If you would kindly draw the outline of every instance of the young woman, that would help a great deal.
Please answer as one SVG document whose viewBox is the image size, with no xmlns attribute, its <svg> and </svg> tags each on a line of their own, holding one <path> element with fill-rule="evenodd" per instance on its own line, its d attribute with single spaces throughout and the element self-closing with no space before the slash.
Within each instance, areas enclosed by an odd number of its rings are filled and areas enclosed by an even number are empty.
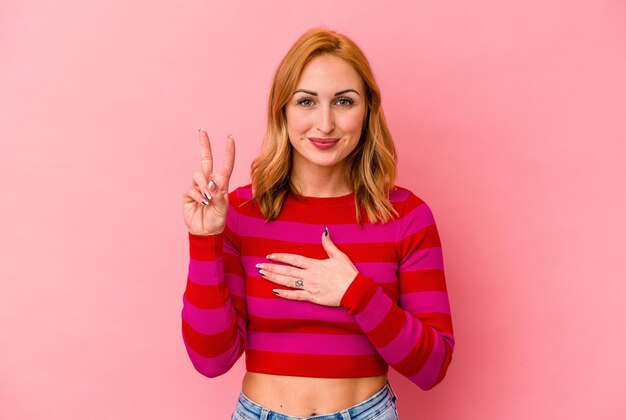
<svg viewBox="0 0 626 420">
<path fill-rule="evenodd" d="M 396 153 L 381 107 L 380 93 L 367 60 L 357 45 L 346 36 L 324 29 L 311 29 L 295 42 L 276 70 L 268 105 L 268 125 L 262 152 L 252 165 L 252 183 L 227 193 L 235 155 L 234 139 L 227 138 L 224 166 L 214 170 L 208 134 L 200 129 L 202 170 L 194 173 L 193 184 L 183 195 L 183 211 L 190 242 L 190 262 L 182 313 L 182 332 L 188 354 L 197 371 L 211 378 L 226 373 L 245 351 L 247 370 L 232 419 L 289 419 L 314 417 L 322 419 L 397 419 L 396 397 L 387 378 L 389 364 L 425 391 L 441 382 L 451 361 L 454 343 L 440 241 L 434 218 L 427 204 L 407 189 L 395 185 Z"/>
</svg>

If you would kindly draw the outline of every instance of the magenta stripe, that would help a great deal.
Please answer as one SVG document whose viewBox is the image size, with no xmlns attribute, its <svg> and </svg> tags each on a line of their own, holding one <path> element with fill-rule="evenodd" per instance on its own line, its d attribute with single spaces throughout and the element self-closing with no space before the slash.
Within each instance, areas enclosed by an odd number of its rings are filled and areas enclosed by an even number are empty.
<svg viewBox="0 0 626 420">
<path fill-rule="evenodd" d="M 357 355 L 376 354 L 375 349 L 364 335 L 309 334 L 297 333 L 282 333 L 260 332 L 250 331 L 248 335 L 248 348 L 256 350 L 305 354 L 342 355 Z"/>
<path fill-rule="evenodd" d="M 386 346 L 379 348 L 379 352 L 384 359 L 390 364 L 395 364 L 400 362 L 406 358 L 421 338 L 422 331 L 423 327 L 420 321 L 412 317 L 407 313 L 405 312 L 406 321 L 403 327 L 395 337 Z"/>
<path fill-rule="evenodd" d="M 249 187 L 241 187 L 236 190 L 236 196 L 239 198 L 246 200 L 250 199 L 252 196 L 252 191 L 251 186 L 247 186 Z"/>
<path fill-rule="evenodd" d="M 403 309 L 415 314 L 435 312 L 440 313 L 450 314 L 450 307 L 447 292 L 429 291 L 431 292 L 417 292 L 402 294 L 400 296 L 400 304 Z"/>
<path fill-rule="evenodd" d="M 433 349 L 426 363 L 418 373 L 409 378 L 412 382 L 416 383 L 421 389 L 426 390 L 432 388 L 438 377 L 441 369 L 445 354 L 445 346 L 439 334 L 435 332 L 436 339 L 434 342 Z"/>
<path fill-rule="evenodd" d="M 354 319 L 350 316 L 345 308 L 324 306 L 304 301 L 294 301 L 279 297 L 273 298 L 259 298 L 247 296 L 248 307 L 248 312 L 251 316 L 255 316 L 276 319 L 300 319 L 345 322 L 354 322 Z"/>
<path fill-rule="evenodd" d="M 224 353 L 215 357 L 205 357 L 198 354 L 191 348 L 183 337 L 184 343 L 191 361 L 196 369 L 197 370 L 204 375 L 210 377 L 215 377 L 226 373 L 236 361 L 239 348 L 236 344 Z"/>
<path fill-rule="evenodd" d="M 364 332 L 368 332 L 376 328 L 387 315 L 392 305 L 392 300 L 379 288 L 369 302 L 360 313 L 356 314 L 354 318 Z"/>
<path fill-rule="evenodd" d="M 328 224 L 329 230 L 333 241 L 337 244 L 361 244 L 365 243 L 372 244 L 379 242 L 393 242 L 412 234 L 434 223 L 432 214 L 426 204 L 422 204 L 400 219 L 396 219 L 385 224 L 365 224 L 361 229 L 355 224 Z M 269 225 L 263 218 L 240 215 L 239 235 L 243 237 L 250 237 L 310 244 L 315 244 L 320 242 L 325 225 L 273 220 Z M 402 226 L 403 233 L 399 233 Z"/>
<path fill-rule="evenodd" d="M 372 278 L 377 284 L 390 283 L 396 283 L 398 280 L 397 275 L 398 267 L 398 263 L 394 262 L 354 262 L 355 265 L 358 271 L 368 277 Z"/>
<path fill-rule="evenodd" d="M 398 188 L 390 192 L 389 197 L 390 201 L 395 202 L 400 202 L 404 201 L 410 196 L 411 192 L 408 190 L 402 188 Z"/>
<path fill-rule="evenodd" d="M 189 265 L 188 278 L 194 283 L 200 285 L 216 285 L 220 283 L 223 277 L 223 272 L 224 268 L 223 259 L 220 258 L 214 261 L 199 261 L 190 259 Z"/>
<path fill-rule="evenodd" d="M 430 209 L 426 203 L 422 203 L 402 218 L 406 221 L 403 226 L 403 239 L 409 235 L 413 234 L 426 227 L 435 224 L 433 215 Z"/>
<path fill-rule="evenodd" d="M 439 269 L 443 270 L 443 256 L 441 247 L 434 247 L 416 251 L 403 261 L 402 262 L 399 271 L 403 272 L 410 271 L 422 270 Z"/>
<path fill-rule="evenodd" d="M 223 332 L 229 328 L 233 318 L 235 316 L 233 308 L 231 305 L 215 309 L 201 309 L 196 307 L 183 297 L 184 306 L 182 312 L 182 318 L 189 323 L 192 328 L 196 331 L 203 334 L 215 334 Z"/>
<path fill-rule="evenodd" d="M 320 224 L 308 224 L 297 222 L 278 221 L 274 220 L 269 224 L 260 218 L 241 215 L 240 230 L 239 235 L 243 236 L 308 244 L 319 244 L 325 225 Z M 361 230 L 356 224 L 328 224 L 331 237 L 336 244 L 350 244 L 384 242 L 395 242 L 398 238 L 398 230 L 400 226 L 400 220 L 394 220 L 384 225 L 378 224 L 365 224 Z"/>
</svg>

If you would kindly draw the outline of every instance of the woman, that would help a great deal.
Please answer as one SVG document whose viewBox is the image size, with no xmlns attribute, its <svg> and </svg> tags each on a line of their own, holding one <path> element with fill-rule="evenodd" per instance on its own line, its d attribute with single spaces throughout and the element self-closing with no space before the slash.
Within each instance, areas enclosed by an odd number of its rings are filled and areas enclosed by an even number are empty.
<svg viewBox="0 0 626 420">
<path fill-rule="evenodd" d="M 426 204 L 407 189 L 395 186 L 396 152 L 381 107 L 379 89 L 363 52 L 346 36 L 324 29 L 311 29 L 293 45 L 276 70 L 268 105 L 268 126 L 262 153 L 252 164 L 252 183 L 228 194 L 228 183 L 234 164 L 235 146 L 231 135 L 227 140 L 225 161 L 221 169 L 214 171 L 208 134 L 200 129 L 202 171 L 195 172 L 193 184 L 183 196 L 184 219 L 189 231 L 190 265 L 182 315 L 182 328 L 185 345 L 196 370 L 211 378 L 227 372 L 245 350 L 247 371 L 232 419 L 288 419 L 318 416 L 325 419 L 396 419 L 395 396 L 387 378 L 389 364 L 424 390 L 430 389 L 443 379 L 451 360 L 454 344 L 440 242 L 433 216 Z"/>
</svg>

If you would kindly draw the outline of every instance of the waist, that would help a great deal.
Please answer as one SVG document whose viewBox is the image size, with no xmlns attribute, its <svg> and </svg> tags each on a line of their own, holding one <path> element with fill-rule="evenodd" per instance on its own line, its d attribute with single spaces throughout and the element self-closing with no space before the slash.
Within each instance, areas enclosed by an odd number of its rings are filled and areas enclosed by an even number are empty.
<svg viewBox="0 0 626 420">
<path fill-rule="evenodd" d="M 352 378 L 325 378 L 273 375 L 248 371 L 244 377 L 242 388 L 242 393 L 251 400 L 268 409 L 293 416 L 303 417 L 333 413 L 353 406 L 369 398 L 381 390 L 386 384 L 386 374 L 377 376 Z"/>
</svg>

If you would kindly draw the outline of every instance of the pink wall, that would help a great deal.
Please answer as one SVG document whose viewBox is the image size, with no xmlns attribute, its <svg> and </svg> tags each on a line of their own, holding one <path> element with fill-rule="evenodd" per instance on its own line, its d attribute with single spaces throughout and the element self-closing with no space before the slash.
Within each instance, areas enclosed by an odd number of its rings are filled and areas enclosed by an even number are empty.
<svg viewBox="0 0 626 420">
<path fill-rule="evenodd" d="M 263 136 L 267 90 L 274 68 L 291 43 L 308 27 L 323 24 L 351 35 L 369 56 L 383 91 L 384 107 L 400 153 L 400 184 L 410 188 L 431 204 L 442 236 L 457 348 L 446 380 L 432 391 L 423 392 L 395 372 L 391 373 L 403 419 L 626 419 L 625 254 L 626 174 L 626 7 L 623 1 L 405 1 L 392 7 L 383 2 L 187 1 L 42 2 L 4 0 L 0 9 L 0 176 L 2 199 L 0 225 L 0 419 L 186 419 L 229 418 L 244 370 L 241 360 L 230 373 L 211 381 L 196 372 L 187 358 L 180 332 L 180 314 L 188 260 L 186 229 L 182 219 L 181 198 L 199 164 L 197 128 L 207 128 L 221 160 L 223 140 L 230 131 L 235 134 L 239 153 L 232 186 L 248 183 L 248 169 Z"/>
</svg>

